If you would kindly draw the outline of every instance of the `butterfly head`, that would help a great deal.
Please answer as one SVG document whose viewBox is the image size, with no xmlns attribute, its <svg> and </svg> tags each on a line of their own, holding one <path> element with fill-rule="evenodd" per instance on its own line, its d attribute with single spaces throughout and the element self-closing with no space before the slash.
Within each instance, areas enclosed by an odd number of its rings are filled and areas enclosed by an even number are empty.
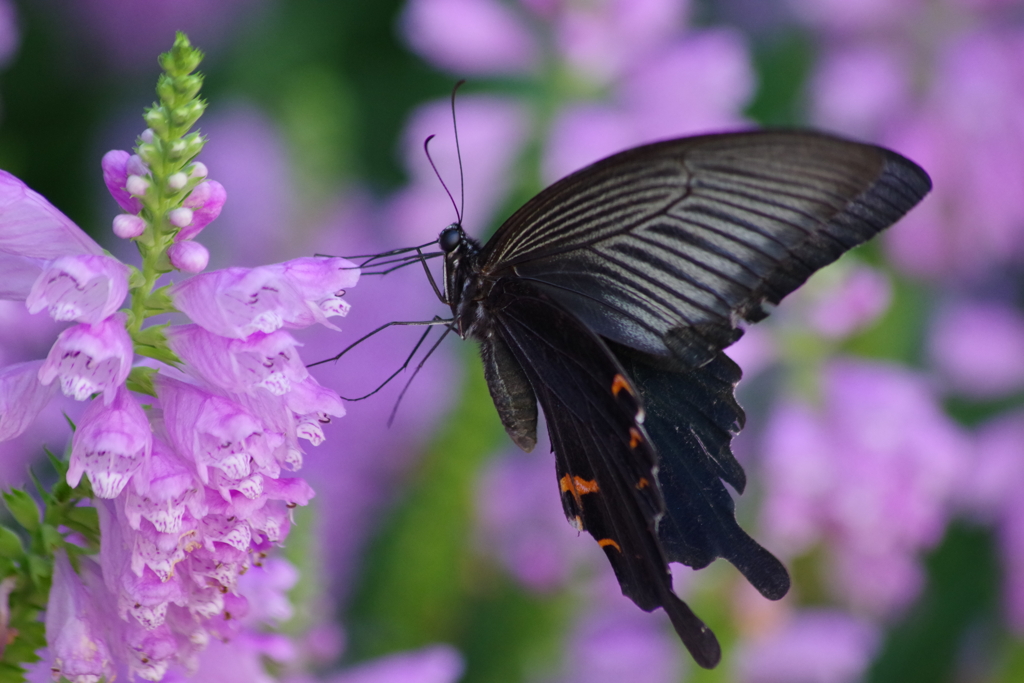
<svg viewBox="0 0 1024 683">
<path fill-rule="evenodd" d="M 454 252 L 462 245 L 466 238 L 465 234 L 461 226 L 457 223 L 452 223 L 440 232 L 438 242 L 440 247 L 446 256 L 450 255 Z"/>
</svg>

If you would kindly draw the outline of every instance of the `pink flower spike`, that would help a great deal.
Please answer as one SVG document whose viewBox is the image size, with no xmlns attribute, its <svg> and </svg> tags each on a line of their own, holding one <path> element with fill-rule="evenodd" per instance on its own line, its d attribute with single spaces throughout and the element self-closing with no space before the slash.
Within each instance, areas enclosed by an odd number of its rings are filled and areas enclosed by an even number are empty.
<svg viewBox="0 0 1024 683">
<path fill-rule="evenodd" d="M 297 352 L 298 343 L 289 333 L 278 331 L 268 334 L 257 332 L 242 340 L 232 339 L 213 334 L 198 325 L 186 325 L 168 328 L 167 335 L 171 349 L 185 361 L 190 372 L 211 385 L 233 393 L 248 393 L 261 386 L 277 396 L 292 391 L 293 383 L 304 381 L 309 375 Z"/>
<path fill-rule="evenodd" d="M 114 401 L 107 406 L 99 401 L 93 401 L 82 416 L 72 440 L 72 448 L 67 476 L 68 484 L 73 487 L 78 485 L 83 473 L 88 474 L 95 493 L 102 498 L 114 498 L 121 492 L 132 476 L 140 471 L 149 459 L 153 441 L 152 431 L 147 416 L 128 390 L 122 386 L 117 391 Z"/>
<path fill-rule="evenodd" d="M 0 170 L 0 253 L 48 260 L 75 254 L 103 254 L 102 248 L 83 231 L 42 196 L 28 188 L 24 183 L 8 172 Z"/>
<path fill-rule="evenodd" d="M 38 380 L 39 370 L 44 361 L 33 361 L 11 365 L 0 369 L 0 442 L 15 438 L 23 433 L 48 403 L 56 390 L 56 384 L 44 385 Z"/>
<path fill-rule="evenodd" d="M 102 596 L 94 596 L 73 569 L 64 550 L 57 550 L 54 556 L 53 580 L 46 612 L 46 626 L 47 640 L 53 660 L 51 666 L 56 677 L 62 676 L 72 681 L 95 681 L 104 678 L 111 680 L 116 672 L 109 649 L 103 637 L 107 631 L 106 625 L 100 618 Z M 81 558 L 83 569 L 92 567 L 92 560 Z M 97 582 L 96 588 L 103 586 Z"/>
<path fill-rule="evenodd" d="M 144 232 L 146 227 L 146 221 L 139 216 L 130 214 L 120 214 L 113 219 L 112 229 L 115 235 L 123 239 L 130 239 L 141 236 Z"/>
<path fill-rule="evenodd" d="M 60 334 L 39 372 L 39 381 L 48 386 L 59 375 L 63 394 L 80 401 L 95 393 L 103 392 L 105 403 L 109 405 L 119 387 L 124 384 L 130 371 L 133 357 L 132 342 L 125 328 L 126 315 L 118 313 L 95 325 L 81 324 L 69 328 Z"/>
<path fill-rule="evenodd" d="M 127 180 L 129 175 L 127 169 L 128 162 L 131 155 L 127 152 L 122 150 L 111 150 L 105 154 L 101 162 L 104 181 L 108 190 L 121 208 L 129 214 L 138 214 L 142 209 L 142 202 L 132 197 L 130 192 L 126 189 Z"/>
<path fill-rule="evenodd" d="M 168 257 L 172 266 L 184 273 L 200 273 L 208 266 L 210 254 L 206 247 L 199 243 L 191 241 L 174 242 L 168 249 Z"/>
<path fill-rule="evenodd" d="M 193 210 L 193 218 L 175 237 L 176 241 L 192 239 L 204 228 L 219 216 L 226 200 L 226 190 L 218 181 L 208 180 L 197 185 L 189 196 L 184 202 L 184 206 Z"/>
<path fill-rule="evenodd" d="M 127 266 L 111 256 L 103 255 L 77 255 L 62 257 L 51 263 L 36 281 L 26 301 L 29 312 L 34 314 L 46 308 L 55 321 L 74 321 L 92 324 L 99 323 L 117 311 L 127 295 L 130 270 Z"/>
</svg>

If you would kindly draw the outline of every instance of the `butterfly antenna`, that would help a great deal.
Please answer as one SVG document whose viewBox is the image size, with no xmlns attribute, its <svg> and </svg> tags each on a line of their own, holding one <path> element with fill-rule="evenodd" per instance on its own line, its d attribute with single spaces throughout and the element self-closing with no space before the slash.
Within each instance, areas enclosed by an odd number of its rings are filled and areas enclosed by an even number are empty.
<svg viewBox="0 0 1024 683">
<path fill-rule="evenodd" d="M 390 428 L 393 423 L 399 407 L 404 397 L 412 382 L 424 366 L 427 360 L 439 346 L 444 339 L 454 328 L 455 321 L 451 320 L 441 321 L 447 324 L 447 328 L 437 340 L 419 363 L 412 375 L 406 383 L 398 397 L 386 425 Z M 409 363 L 408 359 L 406 365 Z"/>
<path fill-rule="evenodd" d="M 430 164 L 435 174 L 448 196 L 456 212 L 458 225 L 461 225 L 462 221 L 460 210 L 437 168 L 435 163 L 432 158 L 429 151 L 429 143 L 436 136 L 432 134 L 424 140 L 424 150 Z"/>
<path fill-rule="evenodd" d="M 462 218 L 464 214 L 465 193 L 464 182 L 464 172 L 462 163 L 457 124 L 455 103 L 457 90 L 466 82 L 464 79 L 458 81 L 453 88 L 451 96 L 451 104 L 453 127 L 456 148 L 460 175 L 460 192 L 461 206 L 457 213 L 459 226 L 462 224 Z"/>
</svg>

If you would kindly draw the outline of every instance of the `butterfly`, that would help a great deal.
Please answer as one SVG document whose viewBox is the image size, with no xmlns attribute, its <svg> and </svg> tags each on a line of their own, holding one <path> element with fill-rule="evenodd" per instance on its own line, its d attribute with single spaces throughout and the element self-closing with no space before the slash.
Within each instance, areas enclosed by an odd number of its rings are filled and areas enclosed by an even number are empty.
<svg viewBox="0 0 1024 683">
<path fill-rule="evenodd" d="M 715 635 L 672 589 L 670 561 L 700 569 L 722 556 L 768 599 L 780 599 L 791 585 L 785 566 L 737 525 L 733 500 L 725 485 L 742 494 L 746 477 L 729 446 L 746 419 L 733 394 L 742 372 L 722 351 L 742 335 L 741 322 L 757 322 L 816 271 L 897 221 L 932 188 L 928 175 L 912 161 L 886 149 L 813 132 L 757 131 L 666 140 L 617 153 L 555 182 L 516 211 L 484 245 L 468 236 L 459 222 L 446 227 L 437 238 L 443 257 L 443 299 L 452 310 L 450 325 L 461 337 L 478 341 L 487 385 L 505 431 L 526 452 L 537 444 L 538 404 L 544 414 L 556 462 L 556 478 L 565 514 L 578 530 L 589 532 L 605 552 L 623 592 L 645 611 L 664 608 L 686 648 L 701 667 L 713 668 L 722 654 Z"/>
</svg>

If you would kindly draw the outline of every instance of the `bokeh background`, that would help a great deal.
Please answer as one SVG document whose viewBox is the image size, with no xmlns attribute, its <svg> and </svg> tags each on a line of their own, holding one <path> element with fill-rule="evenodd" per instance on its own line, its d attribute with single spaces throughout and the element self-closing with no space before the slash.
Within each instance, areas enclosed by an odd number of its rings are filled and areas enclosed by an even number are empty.
<svg viewBox="0 0 1024 683">
<path fill-rule="evenodd" d="M 729 351 L 746 372 L 738 392 L 749 419 L 735 446 L 751 482 L 738 507 L 744 527 L 788 564 L 796 583 L 779 603 L 764 601 L 723 561 L 699 572 L 676 566 L 675 588 L 720 635 L 725 655 L 717 671 L 699 671 L 689 660 L 663 614 L 646 615 L 622 597 L 599 547 L 564 523 L 547 445 L 528 455 L 514 451 L 494 414 L 472 346 L 449 338 L 422 368 L 388 428 L 401 382 L 349 407 L 302 470 L 319 496 L 304 510 L 283 554 L 299 572 L 276 627 L 289 647 L 261 649 L 263 674 L 230 668 L 230 651 L 218 650 L 222 668 L 201 668 L 196 680 L 631 683 L 735 681 L 739 683 L 1004 683 L 1024 681 L 1024 3 L 1019 0 L 41 0 L 0 0 L 0 167 L 19 176 L 117 254 L 109 223 L 118 210 L 103 187 L 98 160 L 107 149 L 132 147 L 159 70 L 155 58 L 181 29 L 207 53 L 203 161 L 229 194 L 222 216 L 202 234 L 215 266 L 261 264 L 314 253 L 361 254 L 427 242 L 455 216 L 421 149 L 427 134 L 441 174 L 457 196 L 459 184 L 448 97 L 456 79 L 468 78 L 458 103 L 467 231 L 483 238 L 529 196 L 567 172 L 614 151 L 659 138 L 761 125 L 811 126 L 890 146 L 928 169 L 936 189 L 906 220 L 818 275 Z M 307 362 L 327 357 L 382 322 L 446 315 L 419 268 L 365 278 L 348 296 L 353 306 L 341 332 L 308 331 L 303 352 Z M 408 328 L 382 332 L 318 376 L 345 396 L 366 394 L 403 362 L 420 333 Z M 0 447 L 0 476 L 5 487 L 23 483 L 45 444 L 60 451 L 67 436 L 61 412 L 75 407 L 56 403 L 32 431 Z M 10 302 L 0 302 L 0 365 L 43 356 L 55 329 Z"/>
</svg>

